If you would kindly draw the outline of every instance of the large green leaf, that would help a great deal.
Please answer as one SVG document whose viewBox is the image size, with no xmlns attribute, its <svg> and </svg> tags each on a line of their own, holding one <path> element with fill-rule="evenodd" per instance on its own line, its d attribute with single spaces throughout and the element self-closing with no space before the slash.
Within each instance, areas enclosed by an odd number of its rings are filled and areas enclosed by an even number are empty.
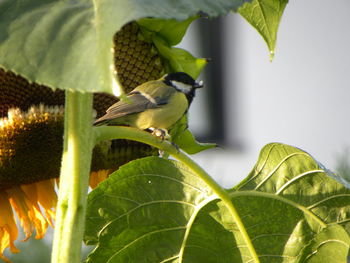
<svg viewBox="0 0 350 263">
<path fill-rule="evenodd" d="M 314 160 L 312 156 L 301 150 L 291 146 L 274 143 L 265 146 L 260 155 L 259 160 L 255 167 L 248 177 L 239 185 L 234 189 L 237 191 L 253 191 L 259 193 L 271 194 L 279 198 L 289 199 L 295 205 L 297 204 L 323 220 L 325 224 L 342 224 L 350 234 L 350 222 L 347 221 L 350 217 L 350 195 L 349 184 Z"/>
<path fill-rule="evenodd" d="M 288 0 L 254 0 L 250 3 L 246 3 L 237 11 L 258 31 L 265 41 L 269 49 L 271 60 L 273 57 L 276 44 L 277 33 L 281 18 L 286 5 L 288 2 Z"/>
<path fill-rule="evenodd" d="M 33 81 L 56 88 L 81 90 L 86 91 L 102 91 L 107 92 L 118 91 L 118 85 L 113 76 L 113 55 L 111 51 L 113 35 L 125 24 L 130 21 L 146 17 L 185 20 L 201 11 L 206 13 L 210 16 L 217 16 L 226 13 L 230 10 L 236 10 L 246 0 L 180 0 L 176 1 L 170 0 L 109 0 L 103 1 L 81 0 L 62 1 L 54 0 L 0 0 L 0 67 L 11 70 L 26 77 L 29 81 Z"/>
<path fill-rule="evenodd" d="M 89 195 L 86 241 L 97 246 L 87 262 L 214 262 L 221 263 L 252 262 L 252 254 L 228 211 L 224 205 L 201 180 L 180 163 L 155 157 L 151 157 L 132 162 L 124 166 Z M 299 149 L 281 144 L 270 144 L 263 149 L 255 167 L 246 180 L 233 189 L 228 190 L 249 236 L 260 262 L 345 262 L 349 248 L 350 192 L 342 183 L 334 179 L 332 175 L 315 161 L 310 155 Z"/>
<path fill-rule="evenodd" d="M 180 164 L 156 157 L 149 157 L 141 160 L 137 160 L 126 165 L 104 182 L 89 195 L 89 204 L 86 229 L 86 240 L 90 243 L 98 243 L 97 249 L 90 256 L 87 262 L 159 262 L 169 260 L 175 257 L 179 257 L 181 248 L 183 246 L 184 236 L 189 229 L 199 210 L 215 197 L 207 186 L 197 177 L 189 172 L 187 168 Z"/>
</svg>

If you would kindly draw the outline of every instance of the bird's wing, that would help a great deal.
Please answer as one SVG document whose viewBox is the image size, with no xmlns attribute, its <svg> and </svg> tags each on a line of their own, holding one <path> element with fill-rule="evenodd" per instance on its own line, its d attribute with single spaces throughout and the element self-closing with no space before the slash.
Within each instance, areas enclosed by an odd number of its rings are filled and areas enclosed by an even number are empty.
<svg viewBox="0 0 350 263">
<path fill-rule="evenodd" d="M 154 108 L 158 106 L 154 104 L 151 102 L 145 97 L 138 93 L 134 93 L 132 94 L 130 93 L 128 97 L 129 101 L 120 101 L 114 104 L 109 108 L 106 110 L 106 114 L 98 119 L 94 121 L 93 125 L 97 126 L 102 125 L 108 123 L 113 120 L 117 119 L 121 117 L 133 114 L 144 111 L 145 109 Z"/>
<path fill-rule="evenodd" d="M 141 85 L 133 90 L 127 95 L 131 102 L 121 101 L 114 104 L 109 108 L 105 111 L 108 115 L 113 114 L 115 119 L 116 118 L 130 114 L 141 112 L 148 109 L 156 108 L 167 103 L 172 95 L 177 91 L 174 88 L 167 85 L 161 81 L 155 81 L 149 86 L 149 82 Z"/>
<path fill-rule="evenodd" d="M 146 97 L 140 94 L 141 93 L 130 93 L 128 97 L 129 101 L 120 101 L 114 104 L 109 108 L 106 111 L 106 115 L 104 115 L 109 117 L 107 118 L 118 118 L 123 116 L 132 114 L 144 111 L 145 109 L 156 108 L 157 104 L 152 102 Z"/>
<path fill-rule="evenodd" d="M 128 94 L 129 101 L 120 101 L 114 104 L 107 109 L 105 115 L 95 121 L 93 125 L 101 125 L 107 121 L 119 118 L 125 116 L 141 112 L 147 109 L 157 108 L 167 103 L 172 95 L 176 90 L 172 87 L 168 86 L 162 81 L 156 81 L 149 86 L 150 82 L 145 83 L 136 88 Z"/>
<path fill-rule="evenodd" d="M 131 93 L 135 92 L 138 93 L 138 92 L 147 98 L 151 101 L 158 106 L 166 104 L 169 100 L 172 95 L 177 92 L 175 88 L 172 87 L 167 85 L 162 81 L 158 80 L 153 82 L 151 86 L 149 83 L 145 83 L 134 89 Z"/>
</svg>

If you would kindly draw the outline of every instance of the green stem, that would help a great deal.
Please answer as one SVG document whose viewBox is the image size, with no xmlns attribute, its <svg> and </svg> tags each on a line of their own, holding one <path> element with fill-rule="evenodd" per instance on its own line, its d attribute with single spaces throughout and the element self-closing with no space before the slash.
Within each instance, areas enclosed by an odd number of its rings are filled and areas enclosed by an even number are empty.
<svg viewBox="0 0 350 263">
<path fill-rule="evenodd" d="M 53 244 L 52 258 L 51 263 L 72 263 L 81 262 L 81 248 L 85 221 L 86 199 L 88 186 L 91 158 L 94 141 L 92 127 L 92 94 L 70 91 L 66 91 L 64 143 L 60 178 L 59 195 L 56 216 L 56 223 Z"/>
<path fill-rule="evenodd" d="M 258 256 L 244 225 L 237 211 L 232 202 L 228 192 L 224 189 L 199 166 L 191 159 L 167 141 L 163 141 L 148 133 L 135 128 L 125 127 L 109 127 L 101 126 L 94 129 L 95 136 L 98 141 L 117 139 L 125 139 L 137 141 L 150 145 L 168 153 L 178 160 L 182 162 L 205 182 L 222 201 L 230 212 L 245 242 L 254 262 L 256 263 L 260 262 Z"/>
</svg>

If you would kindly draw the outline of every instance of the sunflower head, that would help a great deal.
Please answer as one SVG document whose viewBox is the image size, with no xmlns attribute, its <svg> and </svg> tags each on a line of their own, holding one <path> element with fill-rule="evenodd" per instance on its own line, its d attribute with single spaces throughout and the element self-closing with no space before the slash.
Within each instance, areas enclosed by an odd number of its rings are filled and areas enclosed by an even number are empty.
<svg viewBox="0 0 350 263">
<path fill-rule="evenodd" d="M 2 254 L 8 246 L 13 254 L 18 251 L 13 242 L 18 238 L 18 230 L 14 215 L 15 211 L 27 240 L 35 230 L 37 239 L 43 237 L 48 226 L 53 224 L 57 199 L 56 190 L 60 170 L 63 141 L 64 105 L 65 99 L 64 90 L 54 89 L 35 83 L 30 83 L 24 78 L 14 73 L 0 68 L 0 228 L 0 258 L 9 261 Z M 114 58 L 116 74 L 125 91 L 129 92 L 137 86 L 149 80 L 159 79 L 165 72 L 164 62 L 153 43 L 145 39 L 139 26 L 135 21 L 123 26 L 114 36 Z M 92 158 L 90 182 L 90 187 L 95 187 L 119 166 L 137 158 L 158 154 L 157 150 L 146 145 L 125 140 L 114 140 L 107 142 L 102 142 L 95 146 Z M 93 106 L 98 117 L 102 116 L 107 108 L 118 100 L 115 96 L 103 93 L 94 93 Z"/>
<path fill-rule="evenodd" d="M 46 106 L 42 104 L 38 106 L 32 106 L 28 111 L 24 112 L 17 108 L 8 110 L 8 117 L 0 119 L 0 189 L 6 189 L 17 185 L 28 184 L 56 177 L 59 171 L 61 157 L 57 153 L 62 152 L 62 140 L 64 111 L 62 106 Z"/>
</svg>

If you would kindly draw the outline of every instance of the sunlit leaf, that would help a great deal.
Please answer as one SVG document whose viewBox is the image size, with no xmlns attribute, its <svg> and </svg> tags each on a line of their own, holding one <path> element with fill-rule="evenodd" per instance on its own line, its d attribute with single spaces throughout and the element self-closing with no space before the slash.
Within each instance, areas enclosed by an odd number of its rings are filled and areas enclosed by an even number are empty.
<svg viewBox="0 0 350 263">
<path fill-rule="evenodd" d="M 350 241 L 349 235 L 350 209 L 350 190 L 334 178 L 307 153 L 291 146 L 274 143 L 264 147 L 255 167 L 245 181 L 228 191 L 241 219 L 254 248 L 248 247 L 226 207 L 198 177 L 180 163 L 154 157 L 138 160 L 125 165 L 110 178 L 90 194 L 89 201 L 86 240 L 91 244 L 98 245 L 87 262 L 224 262 L 252 262 L 254 253 L 259 257 L 260 262 L 272 263 L 283 262 L 346 262 Z"/>
<path fill-rule="evenodd" d="M 208 187 L 197 177 L 192 174 L 188 169 L 179 163 L 157 158 L 151 157 L 135 161 L 124 166 L 109 179 L 103 183 L 89 195 L 89 204 L 87 222 L 87 231 L 86 238 L 89 243 L 98 243 L 98 248 L 90 256 L 87 262 L 159 262 L 179 255 L 185 234 L 191 227 L 198 211 L 215 197 Z"/>
<path fill-rule="evenodd" d="M 245 3 L 238 11 L 260 34 L 262 36 L 266 43 L 270 52 L 270 58 L 273 59 L 276 43 L 277 33 L 281 18 L 284 10 L 289 0 L 254 0 L 250 3 Z"/>
</svg>

